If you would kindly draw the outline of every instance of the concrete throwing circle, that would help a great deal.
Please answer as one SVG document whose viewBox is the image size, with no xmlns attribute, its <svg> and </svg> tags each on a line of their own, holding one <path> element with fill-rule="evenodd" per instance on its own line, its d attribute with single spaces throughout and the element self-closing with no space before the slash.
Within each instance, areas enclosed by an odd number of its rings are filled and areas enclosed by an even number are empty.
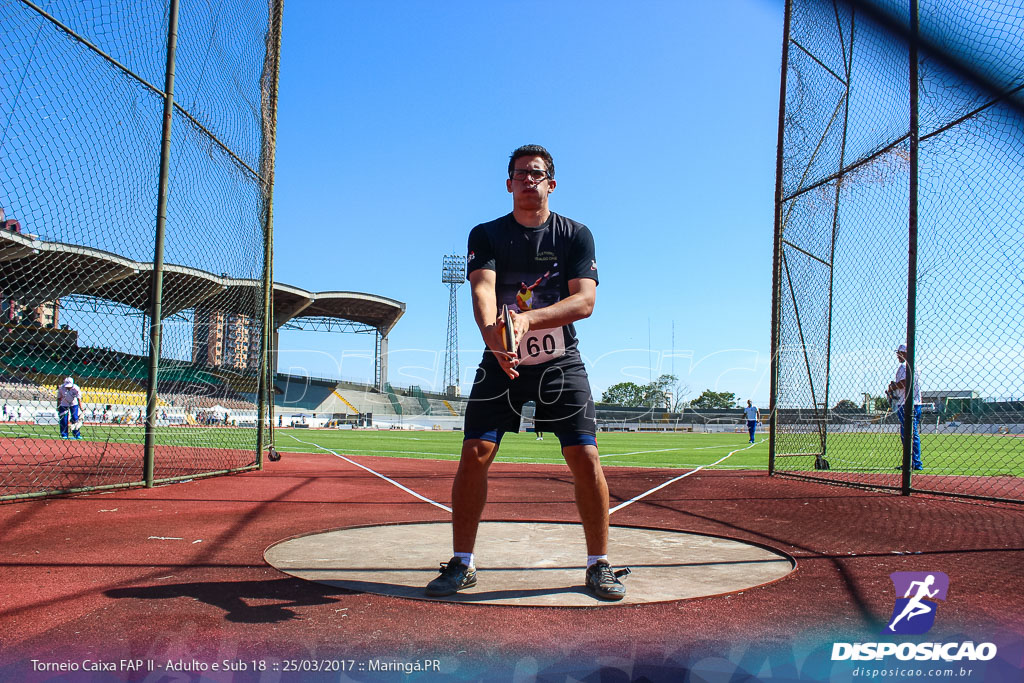
<svg viewBox="0 0 1024 683">
<path fill-rule="evenodd" d="M 735 592 L 780 579 L 792 571 L 796 563 L 783 553 L 727 538 L 667 530 L 617 526 L 610 528 L 609 558 L 614 568 L 629 566 L 633 572 L 623 580 L 628 594 L 621 602 L 604 602 L 593 597 L 583 588 L 586 550 L 580 524 L 533 522 L 481 522 L 476 548 L 477 586 L 444 598 L 427 598 L 423 587 L 438 574 L 439 563 L 450 559 L 451 524 L 436 522 L 359 527 L 314 533 L 278 542 L 265 550 L 265 560 L 279 571 L 302 579 L 357 591 L 417 599 L 465 603 L 531 606 L 586 607 L 671 601 Z"/>
</svg>

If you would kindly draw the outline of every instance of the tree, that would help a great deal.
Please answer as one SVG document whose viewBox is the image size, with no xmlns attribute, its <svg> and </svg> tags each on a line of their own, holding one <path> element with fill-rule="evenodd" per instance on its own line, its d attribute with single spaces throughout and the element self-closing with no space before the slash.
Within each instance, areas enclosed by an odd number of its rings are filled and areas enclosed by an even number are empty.
<svg viewBox="0 0 1024 683">
<path fill-rule="evenodd" d="M 671 412 L 680 412 L 684 406 L 688 405 L 686 398 L 690 391 L 689 386 L 684 383 L 680 382 L 676 376 L 670 374 L 666 374 L 659 377 L 659 382 L 663 382 L 661 391 L 667 400 L 665 402 L 668 406 Z"/>
<path fill-rule="evenodd" d="M 841 399 L 833 408 L 833 410 L 842 411 L 858 410 L 862 410 L 862 407 L 858 405 L 851 400 L 847 399 Z"/>
<path fill-rule="evenodd" d="M 632 382 L 622 382 L 611 386 L 602 393 L 601 403 L 607 403 L 631 407 L 642 406 L 644 398 L 644 388 Z"/>
<path fill-rule="evenodd" d="M 690 407 L 701 409 L 730 409 L 734 407 L 736 400 L 735 394 L 731 392 L 715 392 L 707 389 L 696 399 L 690 403 Z"/>
<path fill-rule="evenodd" d="M 677 377 L 671 374 L 663 374 L 656 380 L 646 385 L 647 394 L 645 404 L 654 407 L 664 406 L 668 411 L 677 411 L 679 406 L 682 402 L 682 398 L 689 390 L 687 386 L 679 382 Z"/>
<path fill-rule="evenodd" d="M 677 407 L 682 400 L 682 396 L 688 391 L 688 387 L 679 383 L 677 378 L 670 374 L 666 374 L 645 385 L 641 385 L 631 382 L 621 382 L 610 387 L 602 393 L 601 403 L 608 403 L 631 407 L 647 407 L 652 408 L 666 406 L 670 409 Z M 671 393 L 671 401 L 668 399 Z"/>
</svg>

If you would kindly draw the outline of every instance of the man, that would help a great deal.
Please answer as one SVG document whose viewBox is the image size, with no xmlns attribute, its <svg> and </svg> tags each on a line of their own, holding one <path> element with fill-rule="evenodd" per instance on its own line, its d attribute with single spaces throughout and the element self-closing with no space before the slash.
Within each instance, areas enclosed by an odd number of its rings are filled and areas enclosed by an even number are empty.
<svg viewBox="0 0 1024 683">
<path fill-rule="evenodd" d="M 551 276 L 550 271 L 540 276 L 532 285 L 527 286 L 525 282 L 520 282 L 519 290 L 516 296 L 516 304 L 519 312 L 526 311 L 533 307 L 532 303 L 533 291 L 547 279 Z"/>
<path fill-rule="evenodd" d="M 467 277 L 471 285 L 474 315 L 486 347 L 467 406 L 461 459 L 452 489 L 453 557 L 426 589 L 427 596 L 445 596 L 477 584 L 474 550 L 479 523 L 486 503 L 488 470 L 496 455 L 504 432 L 518 432 L 524 402 L 536 401 L 535 427 L 555 434 L 574 479 L 576 505 L 582 522 L 588 555 L 585 585 L 596 597 L 607 600 L 621 600 L 626 591 L 607 559 L 609 525 L 608 490 L 599 459 L 596 437 L 596 414 L 588 378 L 577 347 L 574 322 L 589 317 L 594 309 L 598 278 L 592 236 L 587 226 L 549 211 L 548 200 L 556 186 L 553 158 L 542 146 L 528 145 L 514 150 L 509 161 L 506 188 L 513 198 L 513 213 L 473 228 L 468 241 Z M 537 280 L 527 309 L 517 313 L 515 304 L 521 283 Z M 505 349 L 505 325 L 511 325 L 514 335 L 513 348 Z M 509 321 L 499 313 L 503 305 L 509 306 Z"/>
<path fill-rule="evenodd" d="M 746 418 L 750 441 L 750 444 L 754 444 L 756 428 L 759 421 L 759 411 L 757 407 L 752 406 L 752 401 L 748 399 L 746 408 L 744 408 L 744 413 Z"/>
<path fill-rule="evenodd" d="M 900 344 L 896 350 L 896 354 L 899 362 L 894 381 L 890 382 L 887 393 L 895 398 L 898 404 L 897 414 L 900 424 L 901 441 L 905 442 L 907 438 L 905 405 L 907 394 L 907 386 L 906 377 L 907 373 L 906 360 L 907 348 L 905 344 Z M 920 373 L 915 369 L 913 380 L 913 419 L 912 442 L 912 470 L 923 470 L 919 432 L 919 427 L 922 411 L 922 402 L 919 379 Z"/>
<path fill-rule="evenodd" d="M 65 440 L 69 438 L 69 417 L 70 419 L 70 426 L 73 438 L 77 440 L 81 439 L 79 416 L 81 393 L 71 377 L 67 377 L 58 389 L 57 401 L 61 438 Z"/>
</svg>

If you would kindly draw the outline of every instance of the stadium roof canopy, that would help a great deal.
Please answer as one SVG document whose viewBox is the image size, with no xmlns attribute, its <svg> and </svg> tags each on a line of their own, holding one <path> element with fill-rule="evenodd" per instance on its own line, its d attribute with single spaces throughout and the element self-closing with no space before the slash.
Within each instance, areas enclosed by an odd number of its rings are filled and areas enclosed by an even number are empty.
<svg viewBox="0 0 1024 683">
<path fill-rule="evenodd" d="M 154 264 L 134 261 L 99 249 L 37 239 L 29 235 L 0 231 L 0 292 L 24 305 L 32 307 L 48 301 L 73 295 L 91 296 L 112 301 L 141 310 L 147 305 Z M 295 318 L 333 318 L 366 325 L 386 336 L 405 312 L 405 303 L 373 294 L 342 291 L 313 292 L 276 282 L 273 288 L 274 330 Z M 211 308 L 229 308 L 231 302 L 259 300 L 261 284 L 259 280 L 233 278 L 179 265 L 164 264 L 161 315 L 166 317 L 201 304 Z"/>
</svg>

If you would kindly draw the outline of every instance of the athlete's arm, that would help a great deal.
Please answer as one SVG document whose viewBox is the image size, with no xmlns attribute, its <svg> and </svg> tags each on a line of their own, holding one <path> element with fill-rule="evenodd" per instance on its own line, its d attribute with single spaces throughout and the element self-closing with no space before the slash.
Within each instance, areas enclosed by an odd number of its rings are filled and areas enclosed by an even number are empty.
<svg viewBox="0 0 1024 683">
<path fill-rule="evenodd" d="M 513 379 L 520 375 L 516 369 L 519 361 L 515 348 L 505 351 L 503 338 L 504 322 L 500 319 L 495 292 L 496 274 L 493 270 L 481 268 L 470 273 L 468 277 L 471 287 L 474 316 L 484 342 L 488 349 L 492 351 L 504 371 Z M 516 340 L 517 345 L 521 335 L 517 335 Z"/>
<path fill-rule="evenodd" d="M 512 313 L 517 341 L 531 329 L 550 329 L 564 326 L 589 317 L 593 312 L 596 300 L 596 281 L 589 278 L 577 278 L 568 281 L 570 296 L 551 305 L 517 314 Z"/>
</svg>

